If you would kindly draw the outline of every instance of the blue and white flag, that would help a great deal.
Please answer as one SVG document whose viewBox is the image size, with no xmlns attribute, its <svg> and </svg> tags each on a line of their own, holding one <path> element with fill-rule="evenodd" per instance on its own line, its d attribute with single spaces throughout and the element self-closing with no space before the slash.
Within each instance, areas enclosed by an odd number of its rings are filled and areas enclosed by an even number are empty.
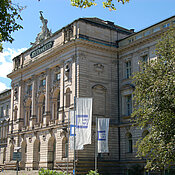
<svg viewBox="0 0 175 175">
<path fill-rule="evenodd" d="M 109 124 L 109 118 L 98 118 L 98 132 L 97 130 L 98 136 L 98 153 L 107 153 L 109 152 L 108 147 L 108 140 Z"/>
<path fill-rule="evenodd" d="M 75 150 L 82 150 L 84 145 L 89 144 L 91 144 L 91 134 L 92 116 L 92 98 L 77 98 L 76 101 L 76 107 L 75 124 Z M 74 116 L 71 112 L 70 118 L 71 116 L 70 125 L 70 148 L 73 149 L 74 149 Z"/>
</svg>

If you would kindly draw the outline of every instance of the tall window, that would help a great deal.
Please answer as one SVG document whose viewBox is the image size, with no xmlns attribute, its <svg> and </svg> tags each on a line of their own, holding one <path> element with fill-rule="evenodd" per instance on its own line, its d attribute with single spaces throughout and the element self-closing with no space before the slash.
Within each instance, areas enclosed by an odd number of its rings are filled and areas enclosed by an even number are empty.
<svg viewBox="0 0 175 175">
<path fill-rule="evenodd" d="M 42 114 L 45 114 L 45 98 L 44 96 L 42 103 Z"/>
<path fill-rule="evenodd" d="M 129 78 L 131 75 L 131 60 L 130 60 L 126 62 L 125 61 L 126 73 L 126 78 Z"/>
<path fill-rule="evenodd" d="M 26 114 L 26 126 L 29 126 L 29 111 L 27 111 Z"/>
<path fill-rule="evenodd" d="M 32 104 L 30 104 L 29 109 L 29 118 L 33 117 L 32 116 Z"/>
<path fill-rule="evenodd" d="M 32 84 L 31 84 L 30 85 L 29 84 L 27 88 L 27 92 L 30 96 L 32 93 Z"/>
<path fill-rule="evenodd" d="M 148 55 L 144 55 L 143 57 L 142 55 L 142 61 L 145 63 L 149 62 L 148 61 Z"/>
<path fill-rule="evenodd" d="M 45 86 L 46 84 L 46 79 L 42 79 L 40 82 L 40 86 Z"/>
<path fill-rule="evenodd" d="M 68 156 L 68 141 L 66 137 L 64 137 L 62 141 L 62 156 L 63 158 L 67 158 Z"/>
<path fill-rule="evenodd" d="M 61 73 L 56 73 L 55 76 L 55 80 L 58 81 L 61 79 Z"/>
<path fill-rule="evenodd" d="M 57 98 L 57 118 L 58 120 L 60 106 L 60 93 L 59 91 Z"/>
<path fill-rule="evenodd" d="M 71 89 L 67 88 L 66 93 L 66 107 L 70 107 L 70 90 Z"/>
<path fill-rule="evenodd" d="M 3 107 L 1 107 L 1 117 L 5 116 L 4 115 Z"/>
<path fill-rule="evenodd" d="M 127 97 L 126 95 L 126 112 L 127 116 L 130 116 L 132 112 L 132 95 L 128 95 Z"/>
<path fill-rule="evenodd" d="M 17 113 L 18 109 L 16 105 L 14 111 L 14 120 L 17 120 Z"/>
<path fill-rule="evenodd" d="M 9 116 L 9 105 L 6 105 L 6 116 Z"/>
<path fill-rule="evenodd" d="M 128 153 L 132 153 L 133 151 L 133 147 L 132 134 L 130 133 L 128 133 L 126 137 L 127 141 L 127 151 Z"/>
</svg>

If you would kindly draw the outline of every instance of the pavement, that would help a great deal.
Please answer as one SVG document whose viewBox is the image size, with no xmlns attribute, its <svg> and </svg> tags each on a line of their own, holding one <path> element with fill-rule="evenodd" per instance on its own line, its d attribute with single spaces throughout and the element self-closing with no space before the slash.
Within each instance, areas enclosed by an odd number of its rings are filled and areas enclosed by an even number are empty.
<svg viewBox="0 0 175 175">
<path fill-rule="evenodd" d="M 30 171 L 20 170 L 22 171 L 18 171 L 18 175 L 38 175 L 38 171 L 33 171 L 35 170 Z M 0 175 L 17 175 L 17 171 L 7 170 L 3 170 L 5 171 L 0 172 Z"/>
</svg>

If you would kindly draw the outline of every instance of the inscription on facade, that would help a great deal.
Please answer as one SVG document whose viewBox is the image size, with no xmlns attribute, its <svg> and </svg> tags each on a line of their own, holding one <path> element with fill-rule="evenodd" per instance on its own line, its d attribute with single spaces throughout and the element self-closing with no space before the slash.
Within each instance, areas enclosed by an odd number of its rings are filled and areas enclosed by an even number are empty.
<svg viewBox="0 0 175 175">
<path fill-rule="evenodd" d="M 49 41 L 49 42 L 40 47 L 35 50 L 31 52 L 30 57 L 32 58 L 42 53 L 51 48 L 52 48 L 54 41 Z"/>
</svg>

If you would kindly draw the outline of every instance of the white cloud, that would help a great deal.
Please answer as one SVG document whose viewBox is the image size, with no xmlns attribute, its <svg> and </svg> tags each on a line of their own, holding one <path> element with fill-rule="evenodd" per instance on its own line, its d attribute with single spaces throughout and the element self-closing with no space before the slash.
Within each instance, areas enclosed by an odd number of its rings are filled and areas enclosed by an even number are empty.
<svg viewBox="0 0 175 175">
<path fill-rule="evenodd" d="M 0 53 L 0 77 L 6 78 L 7 74 L 9 74 L 12 70 L 13 66 L 12 61 L 13 58 L 18 55 L 25 50 L 26 50 L 26 48 L 16 49 L 6 48 L 8 49 L 4 49 L 2 53 Z"/>
<path fill-rule="evenodd" d="M 11 71 L 12 73 L 13 66 L 12 59 L 16 56 L 20 54 L 22 52 L 28 48 L 15 49 L 7 48 L 8 49 L 3 49 L 3 50 L 2 54 L 0 51 L 0 78 L 7 78 L 7 73 L 8 75 Z M 8 85 L 4 83 L 3 84 L 0 80 L 0 92 L 8 88 Z"/>
<path fill-rule="evenodd" d="M 1 81 L 0 84 L 0 94 L 3 90 L 8 89 L 10 89 L 5 85 L 7 84 L 2 83 Z"/>
</svg>

